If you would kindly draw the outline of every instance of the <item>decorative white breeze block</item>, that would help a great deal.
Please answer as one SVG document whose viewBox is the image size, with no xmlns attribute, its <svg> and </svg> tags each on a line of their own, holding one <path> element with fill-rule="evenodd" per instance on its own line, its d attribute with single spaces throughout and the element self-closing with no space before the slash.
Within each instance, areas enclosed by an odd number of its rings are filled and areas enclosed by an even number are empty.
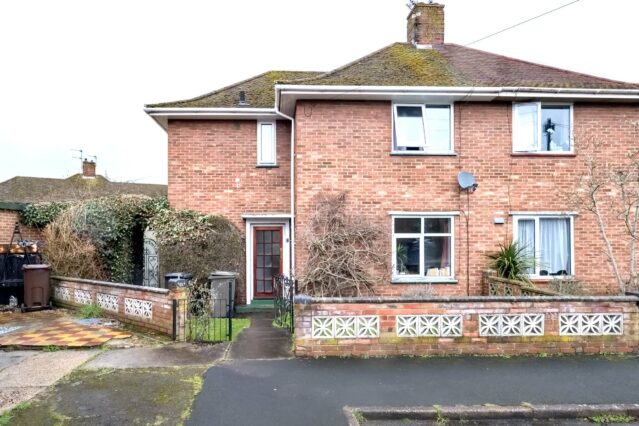
<svg viewBox="0 0 639 426">
<path fill-rule="evenodd" d="M 613 313 L 595 314 L 575 313 L 573 314 L 560 314 L 559 319 L 560 335 L 571 336 L 615 335 L 623 335 L 623 313 Z"/>
<path fill-rule="evenodd" d="M 324 339 L 335 338 L 339 339 L 368 338 L 372 338 L 379 337 L 379 316 L 317 316 L 312 318 L 312 337 L 315 339 Z"/>
<path fill-rule="evenodd" d="M 97 305 L 103 309 L 117 313 L 119 309 L 119 297 L 115 295 L 105 294 L 101 293 L 97 293 Z"/>
<path fill-rule="evenodd" d="M 83 305 L 87 305 L 92 303 L 92 299 L 91 294 L 90 292 L 85 290 L 75 289 L 74 292 L 74 299 L 75 303 Z"/>
<path fill-rule="evenodd" d="M 128 315 L 140 317 L 147 319 L 152 319 L 152 302 L 150 301 L 139 300 L 137 299 L 125 298 L 125 314 Z"/>
<path fill-rule="evenodd" d="M 71 301 L 71 293 L 69 288 L 65 287 L 55 287 L 54 292 L 55 298 L 59 300 L 67 301 Z"/>
<path fill-rule="evenodd" d="M 545 314 L 489 314 L 487 315 L 479 315 L 479 328 L 480 336 L 492 337 L 532 336 L 543 336 L 544 332 Z"/>
<path fill-rule="evenodd" d="M 462 336 L 463 332 L 462 315 L 398 315 L 396 318 L 396 332 L 399 337 L 457 337 Z"/>
</svg>

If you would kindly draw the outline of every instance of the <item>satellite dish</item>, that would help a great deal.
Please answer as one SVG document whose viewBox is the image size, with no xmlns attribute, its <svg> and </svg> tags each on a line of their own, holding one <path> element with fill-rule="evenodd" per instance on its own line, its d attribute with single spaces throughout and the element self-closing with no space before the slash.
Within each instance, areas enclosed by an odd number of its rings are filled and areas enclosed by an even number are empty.
<svg viewBox="0 0 639 426">
<path fill-rule="evenodd" d="M 458 175 L 457 179 L 459 184 L 460 188 L 464 190 L 474 188 L 472 189 L 476 188 L 477 184 L 476 184 L 474 176 L 469 172 L 461 171 Z"/>
</svg>

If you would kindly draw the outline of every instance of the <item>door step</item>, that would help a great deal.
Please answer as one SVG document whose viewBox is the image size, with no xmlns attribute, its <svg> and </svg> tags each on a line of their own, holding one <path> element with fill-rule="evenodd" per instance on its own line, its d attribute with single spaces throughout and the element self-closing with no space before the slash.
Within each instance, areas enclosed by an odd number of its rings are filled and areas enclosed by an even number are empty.
<svg viewBox="0 0 639 426">
<path fill-rule="evenodd" d="M 236 313 L 243 313 L 262 312 L 272 310 L 274 309 L 274 300 L 253 300 L 251 304 L 247 305 L 236 305 Z"/>
</svg>

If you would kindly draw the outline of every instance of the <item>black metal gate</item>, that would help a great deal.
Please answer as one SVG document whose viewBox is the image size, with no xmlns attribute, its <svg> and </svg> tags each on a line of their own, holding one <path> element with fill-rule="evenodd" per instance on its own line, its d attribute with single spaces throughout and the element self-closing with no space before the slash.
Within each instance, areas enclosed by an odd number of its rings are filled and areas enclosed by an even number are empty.
<svg viewBox="0 0 639 426">
<path fill-rule="evenodd" d="M 293 300 L 297 290 L 297 280 L 283 275 L 279 275 L 273 278 L 274 284 L 274 291 L 275 321 L 276 325 L 288 329 L 292 334 L 294 331 L 294 305 Z"/>
<path fill-rule="evenodd" d="M 201 285 L 196 284 L 187 286 L 187 299 L 174 300 L 173 313 L 173 340 L 188 341 L 199 343 L 217 343 L 232 340 L 233 331 L 234 298 L 232 282 L 221 287 L 214 288 L 208 283 Z"/>
</svg>

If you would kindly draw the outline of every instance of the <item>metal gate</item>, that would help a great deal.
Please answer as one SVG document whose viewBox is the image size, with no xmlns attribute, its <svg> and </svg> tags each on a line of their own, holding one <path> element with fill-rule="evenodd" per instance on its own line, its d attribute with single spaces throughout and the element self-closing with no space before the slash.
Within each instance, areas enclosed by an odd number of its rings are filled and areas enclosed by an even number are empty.
<svg viewBox="0 0 639 426">
<path fill-rule="evenodd" d="M 297 280 L 283 275 L 279 275 L 273 278 L 274 286 L 274 291 L 275 321 L 276 325 L 288 329 L 292 334 L 294 331 L 294 304 L 293 302 L 294 296 L 297 291 Z"/>
<path fill-rule="evenodd" d="M 209 282 L 201 285 L 196 284 L 187 286 L 187 299 L 174 300 L 173 336 L 174 340 L 190 341 L 200 343 L 216 343 L 232 340 L 233 328 L 234 297 L 232 283 L 228 283 L 228 292 L 212 291 Z"/>
<path fill-rule="evenodd" d="M 159 252 L 156 240 L 155 232 L 147 228 L 144 233 L 143 249 L 144 263 L 143 286 L 150 287 L 160 287 L 159 276 Z"/>
</svg>

